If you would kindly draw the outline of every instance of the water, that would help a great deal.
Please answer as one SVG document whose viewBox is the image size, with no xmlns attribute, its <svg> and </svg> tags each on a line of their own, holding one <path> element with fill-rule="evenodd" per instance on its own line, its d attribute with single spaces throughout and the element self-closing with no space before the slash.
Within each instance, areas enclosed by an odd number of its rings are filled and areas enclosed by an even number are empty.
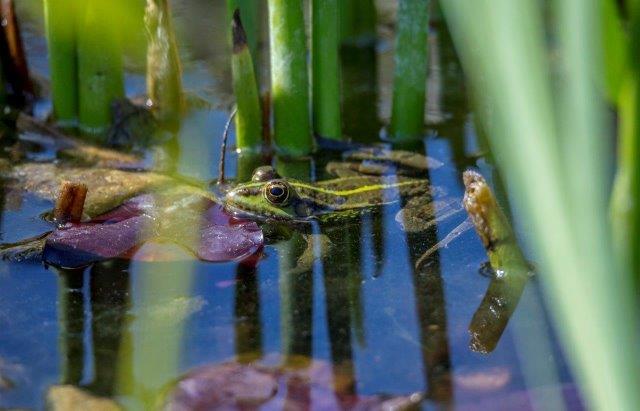
<svg viewBox="0 0 640 411">
<path fill-rule="evenodd" d="M 245 361 L 282 355 L 278 361 L 305 356 L 329 365 L 330 381 L 353 381 L 345 390 L 350 395 L 407 395 L 414 392 L 426 392 L 425 410 L 452 407 L 463 410 L 531 408 L 556 409 L 566 400 L 568 408 L 580 408 L 572 378 L 547 315 L 543 297 L 535 276 L 513 294 L 497 292 L 492 280 L 478 273 L 487 256 L 474 231 L 465 231 L 419 269 L 413 268 L 417 258 L 465 219 L 463 213 L 456 214 L 420 236 L 403 233 L 394 217 L 400 206 L 388 206 L 378 215 L 365 217 L 340 227 L 314 229 L 327 235 L 333 246 L 324 260 L 316 259 L 307 270 L 297 268 L 297 260 L 307 243 L 299 234 L 266 246 L 263 257 L 255 269 L 234 263 L 213 264 L 190 260 L 174 262 L 108 261 L 82 270 L 62 271 L 31 263 L 0 263 L 0 375 L 10 379 L 15 387 L 0 390 L 0 408 L 24 407 L 42 409 L 48 386 L 71 383 L 99 396 L 112 397 L 130 409 L 153 409 L 160 395 L 181 375 L 197 366 L 234 360 Z M 229 65 L 223 29 L 224 3 L 189 0 L 173 1 L 175 23 L 184 71 L 185 88 L 219 109 L 192 109 L 183 121 L 178 140 L 177 173 L 206 182 L 216 178 L 219 141 L 226 120 L 229 97 Z M 467 101 L 462 75 L 447 33 L 436 23 L 431 34 L 431 64 L 429 82 L 428 131 L 418 148 L 446 164 L 428 175 L 434 186 L 441 187 L 454 199 L 462 199 L 461 171 L 475 165 L 491 180 L 494 170 L 484 158 Z M 376 48 L 345 52 L 345 133 L 362 142 L 376 141 L 389 111 L 393 50 L 386 36 Z M 1 233 L 3 243 L 42 233 L 48 226 L 35 218 L 51 205 L 33 197 L 14 199 L 4 196 Z M 48 76 L 39 0 L 18 2 L 31 69 L 40 75 Z M 134 49 L 130 57 L 127 90 L 132 97 L 144 91 L 144 77 Z M 305 171 L 322 179 L 325 156 L 319 155 Z M 332 407 L 346 407 L 342 394 L 330 394 Z M 500 308 L 511 302 L 518 304 L 510 318 Z M 235 158 L 227 161 L 229 175 L 236 175 Z M 328 401 L 309 396 L 313 409 Z M 491 284 L 493 292 L 482 302 Z"/>
</svg>

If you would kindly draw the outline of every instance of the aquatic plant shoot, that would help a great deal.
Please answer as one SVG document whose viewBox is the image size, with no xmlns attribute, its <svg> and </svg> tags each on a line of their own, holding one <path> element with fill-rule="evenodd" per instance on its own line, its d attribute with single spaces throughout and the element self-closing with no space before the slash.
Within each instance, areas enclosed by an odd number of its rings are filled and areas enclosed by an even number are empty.
<svg viewBox="0 0 640 411">
<path fill-rule="evenodd" d="M 306 38 L 302 2 L 282 0 L 269 0 L 268 4 L 269 12 L 269 25 L 271 52 L 271 94 L 273 114 L 273 132 L 276 149 L 280 154 L 295 156 L 303 156 L 312 152 L 313 146 L 310 123 L 310 114 L 309 87 L 306 58 Z"/>
<path fill-rule="evenodd" d="M 252 57 L 248 46 L 246 33 L 241 20 L 240 10 L 236 9 L 233 16 L 232 29 L 233 46 L 232 67 L 233 88 L 236 98 L 237 112 L 235 118 L 236 142 L 237 148 L 242 151 L 260 152 L 262 145 L 262 117 L 258 90 Z"/>
</svg>

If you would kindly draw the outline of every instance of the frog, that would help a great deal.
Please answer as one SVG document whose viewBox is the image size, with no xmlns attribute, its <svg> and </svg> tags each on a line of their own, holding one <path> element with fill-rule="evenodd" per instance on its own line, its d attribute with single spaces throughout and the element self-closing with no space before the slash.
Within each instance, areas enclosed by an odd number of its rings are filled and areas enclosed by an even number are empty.
<svg viewBox="0 0 640 411">
<path fill-rule="evenodd" d="M 315 260 L 309 256 L 321 258 L 337 246 L 323 234 L 359 221 L 358 217 L 368 213 L 375 213 L 392 204 L 398 204 L 400 209 L 395 216 L 395 220 L 405 232 L 420 233 L 431 229 L 439 222 L 464 212 L 460 199 L 449 198 L 443 188 L 431 185 L 428 179 L 423 177 L 428 171 L 443 166 L 439 161 L 412 152 L 369 147 L 345 152 L 342 161 L 330 161 L 325 168 L 331 178 L 314 182 L 307 182 L 280 176 L 272 166 L 262 166 L 255 169 L 251 181 L 238 184 L 229 190 L 223 198 L 223 203 L 227 211 L 239 217 L 261 221 L 264 233 L 283 232 L 273 227 L 294 227 L 303 233 L 308 246 L 298 262 L 297 272 L 303 271 Z M 421 257 L 421 261 L 428 259 L 435 251 L 448 244 L 472 226 L 466 220 L 440 242 L 427 250 Z M 314 234 L 304 228 L 320 225 L 320 234 Z M 315 256 L 313 250 L 319 243 L 321 251 L 321 256 Z"/>
<path fill-rule="evenodd" d="M 334 161 L 327 164 L 326 171 L 335 178 L 310 183 L 280 176 L 272 166 L 261 166 L 254 171 L 251 181 L 239 184 L 226 193 L 224 200 L 225 209 L 233 214 L 265 222 L 287 223 L 293 225 L 317 221 L 323 225 L 338 224 L 363 214 L 380 210 L 383 206 L 402 202 L 413 211 L 409 212 L 403 208 L 395 218 L 401 225 L 405 214 L 416 221 L 402 226 L 407 231 L 421 231 L 432 226 L 438 210 L 447 216 L 463 210 L 459 202 L 445 200 L 446 190 L 431 185 L 428 179 L 420 177 L 428 170 L 439 167 L 442 163 L 423 155 L 405 151 L 376 148 L 363 148 L 344 153 L 342 162 Z"/>
</svg>

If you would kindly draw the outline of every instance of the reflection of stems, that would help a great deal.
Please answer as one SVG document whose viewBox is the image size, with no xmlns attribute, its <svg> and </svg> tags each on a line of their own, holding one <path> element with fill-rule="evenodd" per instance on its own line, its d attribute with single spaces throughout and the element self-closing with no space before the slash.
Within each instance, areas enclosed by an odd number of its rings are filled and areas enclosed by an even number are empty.
<svg viewBox="0 0 640 411">
<path fill-rule="evenodd" d="M 528 278 L 526 275 L 513 274 L 500 278 L 496 278 L 492 280 L 483 299 L 475 313 L 469 327 L 469 331 L 471 335 L 470 348 L 474 351 L 484 353 L 489 353 L 493 351 L 506 327 L 511 316 L 516 308 L 523 291 Z"/>
<path fill-rule="evenodd" d="M 255 266 L 248 266 L 241 263 L 237 266 L 236 277 L 236 291 L 234 308 L 235 320 L 235 334 L 236 354 L 241 362 L 249 362 L 261 357 L 262 353 L 262 338 L 260 318 L 260 298 L 258 290 L 257 271 Z"/>
<path fill-rule="evenodd" d="M 279 276 L 280 274 L 281 327 L 282 353 L 288 363 L 299 356 L 311 356 L 312 332 L 312 308 L 313 286 L 313 272 L 309 271 L 302 273 L 296 272 L 295 268 L 299 256 L 303 253 L 306 243 L 302 236 L 299 232 L 294 232 L 292 237 L 287 243 L 282 245 L 280 259 Z"/>
<path fill-rule="evenodd" d="M 419 321 L 419 330 L 423 359 L 428 387 L 428 397 L 436 401 L 447 402 L 451 400 L 452 390 L 450 375 L 451 362 L 450 358 L 447 331 L 444 291 L 444 286 L 440 271 L 439 252 L 432 257 L 432 264 L 415 268 L 413 278 L 414 290 L 416 298 L 416 309 Z M 420 244 L 418 235 L 408 234 L 410 244 Z M 412 263 L 420 256 L 411 246 Z M 428 230 L 434 236 L 435 228 Z"/>
<path fill-rule="evenodd" d="M 407 238 L 412 266 L 414 267 L 413 280 L 417 314 L 419 323 L 419 335 L 422 349 L 423 363 L 428 390 L 428 397 L 438 402 L 447 403 L 451 401 L 453 391 L 450 376 L 451 363 L 447 332 L 447 323 L 443 281 L 440 270 L 439 252 L 435 252 L 430 259 L 431 264 L 416 264 L 423 252 L 422 247 L 426 239 L 437 238 L 437 226 L 434 225 L 422 233 L 407 233 Z M 408 148 L 418 151 L 420 146 L 416 144 Z M 428 174 L 424 177 L 429 178 Z"/>
<path fill-rule="evenodd" d="M 156 116 L 163 124 L 171 129 L 177 129 L 180 115 L 184 104 L 183 99 L 180 61 L 174 31 L 172 25 L 168 0 L 148 0 L 145 12 L 145 24 L 148 38 L 147 61 L 147 94 L 154 107 Z"/>
<path fill-rule="evenodd" d="M 312 348 L 312 323 L 313 273 L 312 269 L 301 273 L 297 268 L 298 260 L 305 250 L 307 243 L 300 232 L 296 231 L 288 241 L 279 247 L 280 261 L 279 272 L 280 282 L 281 318 L 281 331 L 282 353 L 286 361 L 292 365 L 299 356 L 310 357 Z M 309 160 L 294 160 L 278 157 L 276 163 L 277 169 L 281 176 L 304 180 L 308 180 L 311 172 L 311 164 Z"/>
<path fill-rule="evenodd" d="M 59 333 L 60 356 L 62 361 L 61 368 L 61 383 L 78 385 L 82 379 L 84 364 L 84 298 L 82 290 L 83 284 L 83 270 L 60 270 L 58 272 L 58 292 L 59 310 L 58 314 L 60 334 Z"/>
<path fill-rule="evenodd" d="M 334 384 L 341 386 L 340 381 L 353 380 L 354 371 L 351 332 L 351 323 L 354 310 L 351 292 L 350 278 L 344 275 L 346 271 L 351 275 L 354 270 L 351 263 L 356 260 L 355 264 L 359 264 L 359 258 L 353 259 L 352 252 L 360 251 L 348 246 L 340 246 L 335 249 L 331 256 L 331 262 L 323 264 L 324 270 L 324 281 L 326 301 L 328 331 L 331 351 L 331 357 L 333 365 Z M 329 239 L 337 244 L 346 244 L 350 239 L 345 234 L 354 227 L 338 228 L 328 231 Z M 349 387 L 349 392 L 356 387 Z"/>
<path fill-rule="evenodd" d="M 364 311 L 362 301 L 362 294 L 361 289 L 363 280 L 362 277 L 362 270 L 360 262 L 360 244 L 361 234 L 359 230 L 345 229 L 342 238 L 346 243 L 345 248 L 346 253 L 344 261 L 346 262 L 347 266 L 343 272 L 347 273 L 346 281 L 347 281 L 346 287 L 348 291 L 349 304 L 351 315 L 352 326 L 357 341 L 359 345 L 364 346 L 366 342 L 364 324 Z M 354 224 L 361 228 L 360 218 Z"/>
</svg>

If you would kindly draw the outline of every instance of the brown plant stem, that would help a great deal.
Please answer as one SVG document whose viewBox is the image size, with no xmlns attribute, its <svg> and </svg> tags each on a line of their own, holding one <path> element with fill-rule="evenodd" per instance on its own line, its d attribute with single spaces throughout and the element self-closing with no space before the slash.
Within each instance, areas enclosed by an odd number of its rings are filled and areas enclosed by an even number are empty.
<svg viewBox="0 0 640 411">
<path fill-rule="evenodd" d="M 77 223 L 81 221 L 85 201 L 88 189 L 86 185 L 81 183 L 76 183 L 64 181 L 61 186 L 54 210 L 54 219 L 58 224 Z"/>
</svg>

